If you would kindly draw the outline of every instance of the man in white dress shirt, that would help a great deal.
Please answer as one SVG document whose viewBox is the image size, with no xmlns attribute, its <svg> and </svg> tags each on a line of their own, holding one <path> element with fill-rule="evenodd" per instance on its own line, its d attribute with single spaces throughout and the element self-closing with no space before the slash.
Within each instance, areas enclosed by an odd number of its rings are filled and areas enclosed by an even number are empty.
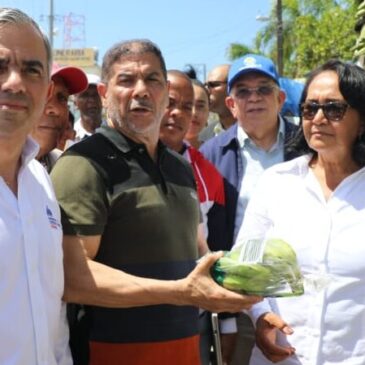
<svg viewBox="0 0 365 365">
<path fill-rule="evenodd" d="M 72 364 L 68 348 L 68 338 L 64 304 L 61 300 L 64 288 L 63 275 L 62 234 L 59 209 L 47 173 L 35 158 L 39 147 L 28 135 L 34 124 L 41 116 L 47 100 L 53 91 L 50 79 L 51 49 L 48 41 L 35 22 L 20 10 L 0 7 L 0 200 L 0 291 L 1 295 L 0 308 L 0 364 L 23 365 L 68 365 Z"/>
</svg>

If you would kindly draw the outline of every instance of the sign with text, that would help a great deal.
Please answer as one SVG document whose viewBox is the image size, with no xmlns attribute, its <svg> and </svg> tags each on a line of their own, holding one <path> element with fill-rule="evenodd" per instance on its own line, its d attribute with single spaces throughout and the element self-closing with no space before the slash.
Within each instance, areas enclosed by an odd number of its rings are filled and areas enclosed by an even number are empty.
<svg viewBox="0 0 365 365">
<path fill-rule="evenodd" d="M 97 50 L 92 48 L 83 48 L 79 49 L 53 49 L 53 58 L 55 62 L 62 66 L 69 65 L 67 66 L 85 67 L 89 67 L 95 65 L 97 56 Z"/>
</svg>

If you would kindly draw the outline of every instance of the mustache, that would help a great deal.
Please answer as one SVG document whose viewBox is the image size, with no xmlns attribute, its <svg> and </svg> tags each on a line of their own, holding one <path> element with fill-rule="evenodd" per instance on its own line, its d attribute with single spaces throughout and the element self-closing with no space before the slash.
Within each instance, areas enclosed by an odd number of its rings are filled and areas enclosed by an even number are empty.
<svg viewBox="0 0 365 365">
<path fill-rule="evenodd" d="M 154 109 L 153 108 L 153 106 L 151 102 L 147 100 L 142 99 L 140 100 L 132 100 L 132 101 L 130 105 L 130 109 L 143 108 L 150 110 Z"/>
<path fill-rule="evenodd" d="M 14 93 L 6 91 L 0 91 L 0 102 L 11 102 L 22 103 L 26 103 L 28 102 L 28 98 L 27 95 L 22 92 Z"/>
</svg>

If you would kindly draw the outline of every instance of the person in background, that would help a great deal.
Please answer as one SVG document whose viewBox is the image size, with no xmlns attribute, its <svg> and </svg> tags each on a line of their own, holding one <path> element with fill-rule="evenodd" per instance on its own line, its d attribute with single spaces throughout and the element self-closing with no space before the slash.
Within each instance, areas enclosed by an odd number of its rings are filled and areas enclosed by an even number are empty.
<svg viewBox="0 0 365 365">
<path fill-rule="evenodd" d="M 214 67 L 208 74 L 205 85 L 209 93 L 209 102 L 210 111 L 218 116 L 218 120 L 209 123 L 207 127 L 200 132 L 200 140 L 202 143 L 216 136 L 230 127 L 234 124 L 236 120 L 227 106 L 225 102 L 227 95 L 227 79 L 230 66 L 231 65 L 225 64 Z"/>
<path fill-rule="evenodd" d="M 71 365 L 72 361 L 68 345 L 68 332 L 65 305 L 62 301 L 64 282 L 62 243 L 62 230 L 60 222 L 60 211 L 47 172 L 35 158 L 38 152 L 39 147 L 29 136 L 30 131 L 41 117 L 47 101 L 51 97 L 53 86 L 50 79 L 50 69 L 52 62 L 52 51 L 48 40 L 34 20 L 20 10 L 1 7 L 0 12 L 0 188 L 1 195 L 0 204 L 0 290 L 1 294 L 0 307 L 0 364 L 22 365 L 27 364 Z"/>
<path fill-rule="evenodd" d="M 229 94 L 226 100 L 227 105 L 237 122 L 229 129 L 203 144 L 200 149 L 204 156 L 214 164 L 225 179 L 225 191 L 228 220 L 229 240 L 233 245 L 245 215 L 245 210 L 251 194 L 255 187 L 258 179 L 265 169 L 275 164 L 295 157 L 288 151 L 288 146 L 298 127 L 287 121 L 279 114 L 285 99 L 285 94 L 279 87 L 279 78 L 275 66 L 271 60 L 259 55 L 249 54 L 236 60 L 232 65 L 229 71 L 227 88 Z M 251 320 L 242 313 L 238 318 L 239 336 L 233 358 L 233 364 L 241 365 L 248 363 L 252 347 L 254 343 L 254 334 Z"/>
<path fill-rule="evenodd" d="M 206 87 L 196 79 L 196 75 L 193 68 L 189 71 L 183 72 L 188 75 L 192 80 L 194 91 L 194 99 L 193 118 L 188 131 L 185 136 L 185 140 L 190 143 L 193 147 L 197 148 L 201 147 L 200 134 L 203 128 L 207 126 L 209 111 L 210 98 L 211 98 L 217 112 L 219 110 L 225 123 L 230 122 L 227 118 L 227 109 L 230 116 L 231 114 L 224 103 L 224 108 L 219 106 L 219 101 L 222 102 L 222 97 L 226 92 L 222 93 L 222 84 L 226 86 L 226 82 L 218 81 L 208 84 L 215 90 L 210 93 Z M 225 364 L 230 362 L 233 355 L 233 350 L 237 335 L 233 333 L 236 331 L 235 316 L 227 313 L 220 313 L 219 316 L 220 340 L 221 340 L 222 356 Z M 205 317 L 201 316 L 200 320 L 201 324 L 201 353 L 203 354 L 202 361 L 204 363 L 206 357 L 205 355 L 211 344 L 212 340 L 212 328 L 208 316 L 208 312 L 203 312 Z M 226 64 L 218 67 L 210 73 L 209 77 L 221 79 L 222 75 L 226 80 L 228 71 Z M 214 123 L 213 126 L 217 126 L 216 133 L 218 133 L 222 130 L 220 123 Z M 220 249 L 230 247 L 231 243 L 225 243 Z M 213 130 L 210 125 L 207 130 L 213 133 Z M 221 227 L 222 221 L 216 227 Z M 219 250 L 219 245 L 214 247 Z M 215 354 L 210 354 L 212 358 Z M 212 234 L 213 238 L 216 235 Z"/>
<path fill-rule="evenodd" d="M 199 364 L 198 306 L 213 311 L 238 311 L 258 302 L 261 298 L 233 293 L 217 285 L 210 276 L 210 267 L 223 253 L 209 254 L 196 264 L 198 253 L 196 239 L 200 213 L 194 178 L 189 163 L 181 156 L 168 150 L 159 140 L 161 119 L 168 105 L 168 86 L 165 63 L 159 47 L 147 40 L 133 40 L 117 43 L 105 54 L 102 67 L 102 82 L 97 86 L 108 116 L 107 124 L 98 129 L 95 134 L 71 146 L 56 163 L 51 175 L 62 211 L 64 236 L 65 300 L 86 305 L 86 314 L 90 319 L 90 365 L 118 365 L 122 362 L 130 365 Z M 73 171 L 72 179 L 64 172 Z"/>
<path fill-rule="evenodd" d="M 299 265 L 303 275 L 311 278 L 313 285 L 305 285 L 305 294 L 299 297 L 270 299 L 255 307 L 250 314 L 256 326 L 257 347 L 254 348 L 250 364 L 268 365 L 277 362 L 284 365 L 316 365 L 331 364 L 352 365 L 365 363 L 365 328 L 363 324 L 365 320 L 365 247 L 363 243 L 365 232 L 365 202 L 363 198 L 365 186 L 365 71 L 356 65 L 332 59 L 315 70 L 308 76 L 301 99 L 301 120 L 300 129 L 290 148 L 303 156 L 291 161 L 274 166 L 264 173 L 250 201 L 245 219 L 238 235 L 237 245 L 252 234 L 261 237 L 279 237 L 289 243 L 296 252 Z"/>
<path fill-rule="evenodd" d="M 192 113 L 192 119 L 189 127 L 185 136 L 186 141 L 188 141 L 191 146 L 198 149 L 201 144 L 199 137 L 199 135 L 202 130 L 207 124 L 208 119 L 209 115 L 209 94 L 207 90 L 202 83 L 198 80 L 193 79 L 192 81 L 194 92 L 194 101 Z"/>
<path fill-rule="evenodd" d="M 214 251 L 228 249 L 227 242 L 225 224 L 225 203 L 223 179 L 215 167 L 208 161 L 203 156 L 200 152 L 185 141 L 185 135 L 190 126 L 194 107 L 194 91 L 193 87 L 194 83 L 185 73 L 177 70 L 170 70 L 166 73 L 170 84 L 169 93 L 169 104 L 162 119 L 160 131 L 160 140 L 169 148 L 183 156 L 190 164 L 193 170 L 197 188 L 204 228 L 204 237 L 207 241 L 210 250 Z"/>
<path fill-rule="evenodd" d="M 48 101 L 41 117 L 34 127 L 31 133 L 32 138 L 39 144 L 40 148 L 36 158 L 41 162 L 49 173 L 62 152 L 62 150 L 56 148 L 59 141 L 69 121 L 69 113 L 68 102 L 69 96 L 81 92 L 87 88 L 88 82 L 85 74 L 81 69 L 74 67 L 60 67 L 54 64 L 52 70 L 51 79 L 53 82 L 53 93 Z"/>
<path fill-rule="evenodd" d="M 183 72 L 192 80 L 197 80 L 197 72 L 193 65 L 189 64 L 187 64 Z"/>
<path fill-rule="evenodd" d="M 80 93 L 76 94 L 74 98 L 76 106 L 80 113 L 80 118 L 75 122 L 74 127 L 76 134 L 75 141 L 79 141 L 95 133 L 95 130 L 101 126 L 102 122 L 102 102 L 97 90 L 97 86 L 100 81 L 100 77 L 96 75 L 92 74 L 87 74 L 88 84 L 87 89 Z"/>
<path fill-rule="evenodd" d="M 194 80 L 190 80 L 186 74 L 177 70 L 171 70 L 167 72 L 167 77 L 170 84 L 169 91 L 169 103 L 161 123 L 160 134 L 160 139 L 163 143 L 174 151 L 184 156 L 190 163 L 195 177 L 202 215 L 203 219 L 205 238 L 208 242 L 209 249 L 213 251 L 228 249 L 227 241 L 225 237 L 226 232 L 225 223 L 225 202 L 223 181 L 222 177 L 213 165 L 203 157 L 201 153 L 184 141 L 184 137 L 191 123 L 194 100 Z M 210 319 L 210 313 L 206 311 L 200 311 L 199 321 L 200 325 L 200 349 L 202 364 L 207 365 L 210 363 L 212 340 L 212 331 Z"/>
</svg>

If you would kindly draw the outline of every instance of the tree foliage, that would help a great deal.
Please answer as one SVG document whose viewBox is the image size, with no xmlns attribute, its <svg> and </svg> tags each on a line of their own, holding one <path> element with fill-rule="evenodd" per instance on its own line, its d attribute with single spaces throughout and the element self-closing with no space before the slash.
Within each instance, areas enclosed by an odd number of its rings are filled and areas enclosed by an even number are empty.
<svg viewBox="0 0 365 365">
<path fill-rule="evenodd" d="M 354 58 L 358 60 L 356 61 L 364 67 L 365 49 L 365 0 L 354 0 L 357 7 L 355 17 L 356 22 L 355 26 L 355 30 L 358 34 L 357 38 L 356 43 L 353 48 L 354 54 Z"/>
<path fill-rule="evenodd" d="M 229 48 L 228 51 L 228 58 L 232 60 L 240 57 L 243 55 L 250 53 L 255 53 L 255 51 L 254 49 L 247 46 L 247 45 L 236 43 L 232 43 Z"/>
<path fill-rule="evenodd" d="M 282 0 L 283 8 L 282 14 L 283 25 L 284 76 L 296 78 L 305 76 L 311 70 L 331 58 L 340 58 L 344 60 L 353 60 L 353 47 L 356 41 L 355 22 L 356 5 L 354 0 Z M 256 35 L 253 47 L 244 47 L 267 56 L 275 61 L 277 57 L 277 51 L 276 36 L 277 32 L 276 11 L 276 1 L 273 2 L 270 19 Z M 236 58 L 246 53 L 236 54 L 231 59 Z M 228 52 L 229 57 L 234 55 L 230 52 L 231 46 Z"/>
</svg>

